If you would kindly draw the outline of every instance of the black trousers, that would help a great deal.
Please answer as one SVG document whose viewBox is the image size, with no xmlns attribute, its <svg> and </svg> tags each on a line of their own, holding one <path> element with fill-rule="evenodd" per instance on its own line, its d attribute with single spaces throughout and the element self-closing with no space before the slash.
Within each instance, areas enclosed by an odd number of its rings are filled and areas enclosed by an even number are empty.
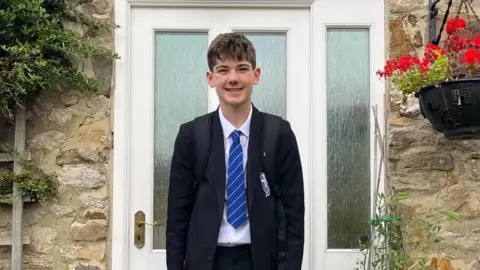
<svg viewBox="0 0 480 270">
<path fill-rule="evenodd" d="M 241 246 L 225 247 L 219 246 L 216 250 L 214 261 L 213 270 L 254 270 L 250 245 L 239 245 Z"/>
</svg>

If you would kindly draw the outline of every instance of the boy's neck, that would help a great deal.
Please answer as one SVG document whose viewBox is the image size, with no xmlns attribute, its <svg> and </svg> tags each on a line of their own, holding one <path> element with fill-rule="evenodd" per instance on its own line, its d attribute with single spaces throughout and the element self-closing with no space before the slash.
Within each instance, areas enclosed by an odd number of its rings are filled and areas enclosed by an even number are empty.
<svg viewBox="0 0 480 270">
<path fill-rule="evenodd" d="M 246 102 L 246 103 L 241 105 L 237 107 L 231 106 L 224 104 L 220 104 L 220 107 L 224 116 L 234 127 L 238 129 L 239 128 L 244 124 L 250 114 L 251 106 L 250 102 Z"/>
</svg>

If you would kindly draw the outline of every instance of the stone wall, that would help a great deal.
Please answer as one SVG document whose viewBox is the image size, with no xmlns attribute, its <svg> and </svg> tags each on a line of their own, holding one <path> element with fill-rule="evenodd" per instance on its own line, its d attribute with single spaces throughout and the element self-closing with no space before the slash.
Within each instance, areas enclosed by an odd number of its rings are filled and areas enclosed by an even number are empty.
<svg viewBox="0 0 480 270">
<path fill-rule="evenodd" d="M 469 270 L 480 270 L 480 170 L 480 141 L 448 141 L 440 133 L 433 131 L 428 121 L 421 116 L 416 98 L 411 98 L 406 105 L 402 105 L 398 93 L 391 91 L 391 104 L 392 114 L 389 131 L 390 167 L 394 185 L 397 191 L 409 191 L 409 198 L 400 205 L 401 212 L 412 222 L 421 218 L 427 217 L 442 228 L 439 235 L 441 240 L 435 247 L 440 251 L 455 258 L 451 263 L 454 269 Z M 390 7 L 388 17 L 389 28 L 388 35 L 390 58 L 396 57 L 408 53 L 423 55 L 423 46 L 430 40 L 428 36 L 428 0 L 390 0 Z M 442 217 L 441 211 L 457 211 L 460 215 L 460 221 L 450 221 Z M 439 14 L 437 18 L 437 32 L 440 26 L 446 7 L 447 1 L 441 1 Z M 459 1 L 454 1 L 453 11 L 449 14 L 455 14 Z M 434 255 L 432 250 L 425 250 L 426 254 Z M 476 5 L 480 7 L 478 0 Z"/>
<path fill-rule="evenodd" d="M 109 59 L 95 58 L 78 63 L 78 69 L 98 78 L 106 83 L 106 87 L 94 95 L 66 90 L 61 93 L 55 92 L 44 94 L 29 111 L 27 126 L 27 151 L 30 152 L 34 163 L 48 171 L 57 173 L 60 181 L 60 196 L 45 207 L 27 202 L 24 207 L 24 236 L 31 236 L 31 244 L 24 245 L 24 270 L 64 269 L 75 270 L 93 270 L 108 269 L 109 260 L 110 204 L 113 142 L 111 117 L 112 103 L 110 96 L 112 92 L 112 81 L 113 61 Z M 87 13 L 98 18 L 113 20 L 113 0 L 86 0 L 82 6 Z M 0 237 L 11 236 L 11 207 L 3 204 L 0 209 Z M 102 33 L 84 29 L 77 29 L 113 49 L 113 32 Z M 0 246 L 0 270 L 11 270 L 11 248 L 7 246 Z"/>
</svg>

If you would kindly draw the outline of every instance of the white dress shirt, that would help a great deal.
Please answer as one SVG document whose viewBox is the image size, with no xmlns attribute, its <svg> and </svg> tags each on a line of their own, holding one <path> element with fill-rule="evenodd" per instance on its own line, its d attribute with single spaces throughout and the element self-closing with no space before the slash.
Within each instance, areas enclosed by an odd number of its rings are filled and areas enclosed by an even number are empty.
<svg viewBox="0 0 480 270">
<path fill-rule="evenodd" d="M 244 244 L 250 244 L 250 225 L 247 215 L 247 221 L 237 229 L 233 228 L 227 221 L 227 204 L 226 200 L 227 196 L 225 189 L 225 201 L 223 215 L 218 238 L 218 246 L 232 246 Z M 228 169 L 229 150 L 232 143 L 232 139 L 229 135 L 236 129 L 225 117 L 219 107 L 219 116 L 223 131 L 224 138 L 225 160 L 225 165 Z M 250 130 L 250 126 L 252 113 L 252 108 L 250 108 L 250 113 L 245 123 L 237 130 L 241 130 L 240 142 L 243 152 L 243 162 L 245 179 L 246 177 L 246 168 L 248 153 L 248 146 Z M 228 171 L 226 177 L 226 181 L 228 181 Z M 246 185 L 246 178 L 245 183 Z"/>
</svg>

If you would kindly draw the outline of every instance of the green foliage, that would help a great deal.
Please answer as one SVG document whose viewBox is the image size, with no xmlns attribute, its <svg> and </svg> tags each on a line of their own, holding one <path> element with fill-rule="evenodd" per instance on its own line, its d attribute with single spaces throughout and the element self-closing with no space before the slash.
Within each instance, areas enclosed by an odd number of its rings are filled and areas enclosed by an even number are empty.
<svg viewBox="0 0 480 270">
<path fill-rule="evenodd" d="M 435 85 L 444 81 L 448 78 L 448 73 L 450 66 L 448 59 L 446 55 L 441 55 L 432 63 L 427 71 L 421 71 L 421 67 L 418 65 L 413 65 L 411 68 L 404 72 L 396 72 L 391 78 L 392 83 L 396 85 L 402 93 L 403 98 L 405 102 L 408 95 L 419 91 L 420 88 L 427 85 Z"/>
<path fill-rule="evenodd" d="M 13 183 L 16 183 L 24 195 L 30 195 L 36 201 L 43 204 L 54 198 L 57 195 L 59 182 L 55 174 L 45 172 L 41 169 L 31 164 L 26 164 L 20 173 L 16 174 L 10 171 L 4 170 L 0 170 L 0 203 L 12 204 Z"/>
<path fill-rule="evenodd" d="M 71 87 L 86 91 L 97 91 L 101 85 L 94 78 L 90 78 L 73 68 L 73 61 L 79 58 L 85 58 L 100 55 L 114 58 L 118 57 L 108 49 L 100 46 L 86 36 L 66 27 L 67 23 L 95 30 L 112 29 L 117 26 L 89 17 L 63 0 L 0 0 L 0 114 L 12 119 L 17 106 L 23 106 L 42 91 L 59 89 L 63 87 Z"/>
<path fill-rule="evenodd" d="M 375 233 L 373 239 L 366 242 L 361 246 L 361 250 L 364 256 L 362 260 L 357 262 L 356 270 L 364 270 L 368 269 L 375 270 L 432 270 L 437 269 L 431 265 L 427 254 L 423 253 L 423 250 L 433 250 L 439 259 L 451 257 L 442 255 L 442 250 L 433 248 L 440 241 L 438 235 L 442 227 L 437 223 L 443 219 L 454 220 L 459 221 L 458 213 L 447 211 L 441 212 L 440 218 L 427 218 L 423 219 L 419 216 L 415 222 L 406 220 L 403 216 L 398 216 L 398 202 L 408 199 L 408 192 L 390 192 L 393 194 L 379 194 L 377 203 L 376 216 L 370 220 L 372 231 Z M 399 183 L 406 184 L 406 182 L 399 181 Z"/>
</svg>

